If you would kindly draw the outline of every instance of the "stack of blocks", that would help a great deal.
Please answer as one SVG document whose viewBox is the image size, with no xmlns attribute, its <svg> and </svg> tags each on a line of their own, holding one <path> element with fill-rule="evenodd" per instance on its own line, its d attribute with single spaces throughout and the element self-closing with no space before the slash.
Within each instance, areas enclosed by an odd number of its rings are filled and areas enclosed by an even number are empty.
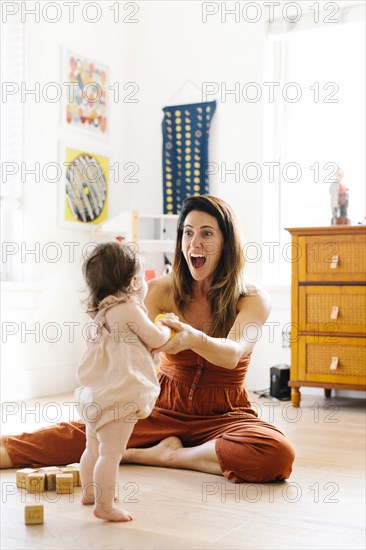
<svg viewBox="0 0 366 550">
<path fill-rule="evenodd" d="M 24 489 L 29 493 L 43 493 L 45 490 L 52 491 L 56 490 L 56 494 L 68 494 L 73 493 L 74 486 L 81 486 L 79 468 L 79 463 L 74 463 L 63 467 L 53 466 L 37 469 L 27 468 L 16 471 L 16 484 L 18 488 Z M 43 505 L 25 505 L 25 525 L 38 524 L 43 524 L 44 516 Z"/>
</svg>

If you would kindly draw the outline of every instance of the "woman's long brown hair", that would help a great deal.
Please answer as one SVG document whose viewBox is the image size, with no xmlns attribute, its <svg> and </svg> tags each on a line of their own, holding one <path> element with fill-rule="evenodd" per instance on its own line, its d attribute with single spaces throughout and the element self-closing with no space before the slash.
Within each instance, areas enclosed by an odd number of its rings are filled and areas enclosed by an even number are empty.
<svg viewBox="0 0 366 550">
<path fill-rule="evenodd" d="M 208 195 L 200 195 L 187 198 L 184 203 L 177 223 L 177 236 L 172 276 L 174 299 L 178 309 L 184 314 L 192 297 L 192 290 L 193 280 L 182 251 L 182 239 L 185 219 L 191 211 L 200 211 L 208 213 L 216 219 L 223 236 L 223 247 L 221 256 L 207 297 L 212 317 L 212 325 L 207 333 L 214 337 L 226 337 L 234 323 L 237 312 L 237 304 L 240 297 L 246 295 L 246 291 L 244 279 L 244 259 L 237 219 L 231 207 L 224 200 Z"/>
</svg>

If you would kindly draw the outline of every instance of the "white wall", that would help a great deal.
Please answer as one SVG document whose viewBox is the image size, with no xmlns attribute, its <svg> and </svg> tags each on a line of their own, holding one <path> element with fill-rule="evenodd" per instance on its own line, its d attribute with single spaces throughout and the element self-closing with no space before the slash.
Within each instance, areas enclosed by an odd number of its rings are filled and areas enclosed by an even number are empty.
<svg viewBox="0 0 366 550">
<path fill-rule="evenodd" d="M 5 285 L 2 320 L 8 324 L 6 329 L 17 331 L 13 336 L 8 336 L 2 358 L 2 398 L 8 400 L 26 398 L 69 391 L 76 386 L 75 369 L 84 347 L 81 329 L 86 321 L 80 302 L 83 285 L 80 272 L 81 252 L 86 243 L 98 240 L 88 231 L 64 228 L 60 223 L 61 202 L 59 193 L 64 181 L 53 183 L 42 179 L 36 183 L 34 176 L 28 175 L 24 185 L 24 244 L 19 246 L 23 252 L 39 247 L 40 254 L 27 254 L 22 263 L 25 284 Z M 39 23 L 31 16 L 26 16 L 25 33 L 25 81 L 29 90 L 39 81 L 41 91 L 48 82 L 62 83 L 69 80 L 61 70 L 61 51 L 63 47 L 92 58 L 110 67 L 110 82 L 123 82 L 126 78 L 126 56 L 123 46 L 121 26 L 112 22 L 112 13 L 104 6 L 102 19 L 94 25 L 82 19 L 80 10 L 75 10 L 75 23 L 70 23 L 64 10 L 58 23 L 48 23 L 42 17 Z M 122 136 L 126 131 L 123 121 L 123 103 L 110 103 L 110 139 L 106 141 L 79 131 L 72 131 L 61 124 L 61 104 L 46 102 L 42 96 L 38 102 L 28 95 L 24 104 L 25 114 L 24 143 L 26 168 L 31 168 L 39 161 L 41 169 L 49 162 L 64 162 L 60 155 L 60 142 L 73 146 L 92 147 L 93 152 L 106 151 L 111 163 L 124 161 Z M 110 186 L 110 213 L 113 215 L 123 208 L 129 189 L 116 184 Z M 39 338 L 24 331 L 36 327 L 39 322 Z M 76 323 L 74 341 L 70 334 L 70 323 Z M 47 261 L 57 252 L 61 254 L 58 262 Z M 57 243 L 57 249 L 48 247 L 51 242 Z M 70 253 L 72 241 L 76 255 Z M 94 18 L 91 10 L 88 17 Z M 49 19 L 54 16 L 50 10 Z"/>
<path fill-rule="evenodd" d="M 232 94 L 224 104 L 221 100 L 221 90 L 233 88 L 236 82 L 262 82 L 262 76 L 265 23 L 264 19 L 255 24 L 245 23 L 236 24 L 233 17 L 228 17 L 226 23 L 222 23 L 220 14 L 208 18 L 206 23 L 202 23 L 202 4 L 198 2 L 143 2 L 141 10 L 141 24 L 127 27 L 125 38 L 126 47 L 133 45 L 127 77 L 140 85 L 140 103 L 125 112 L 128 118 L 129 138 L 124 145 L 127 156 L 134 160 L 138 159 L 142 181 L 131 189 L 130 199 L 132 208 L 138 204 L 142 213 L 149 213 L 153 209 L 159 212 L 162 207 L 161 134 L 162 110 L 164 106 L 202 101 L 202 83 L 215 83 L 220 92 L 209 96 L 208 100 L 218 99 L 218 106 L 212 122 L 209 162 L 226 163 L 228 169 L 233 169 L 235 162 L 261 161 L 262 149 L 262 109 L 260 103 L 249 103 L 242 100 L 236 101 Z M 262 191 L 261 186 L 236 183 L 233 175 L 228 175 L 225 184 L 220 171 L 211 178 L 211 192 L 220 196 L 234 206 L 242 226 L 244 237 L 248 241 L 261 239 L 262 215 L 261 201 Z M 253 277 L 259 274 L 260 266 L 252 265 Z"/>
</svg>

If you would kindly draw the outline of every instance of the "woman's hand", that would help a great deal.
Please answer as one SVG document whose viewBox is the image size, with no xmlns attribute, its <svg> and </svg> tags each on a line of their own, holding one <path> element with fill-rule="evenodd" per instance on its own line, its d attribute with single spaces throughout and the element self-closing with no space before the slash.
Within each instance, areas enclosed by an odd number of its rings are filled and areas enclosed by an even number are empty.
<svg viewBox="0 0 366 550">
<path fill-rule="evenodd" d="M 192 348 L 197 340 L 198 335 L 198 331 L 189 325 L 181 322 L 175 314 L 170 313 L 158 321 L 174 330 L 175 334 L 168 342 L 159 348 L 153 349 L 151 353 L 165 352 L 175 354 L 188 349 Z"/>
</svg>

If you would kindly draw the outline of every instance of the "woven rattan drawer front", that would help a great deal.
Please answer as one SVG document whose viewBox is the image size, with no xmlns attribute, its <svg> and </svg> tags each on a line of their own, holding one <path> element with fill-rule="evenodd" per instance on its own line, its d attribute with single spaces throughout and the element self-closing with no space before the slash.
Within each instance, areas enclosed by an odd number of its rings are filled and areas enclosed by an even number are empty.
<svg viewBox="0 0 366 550">
<path fill-rule="evenodd" d="M 316 286 L 307 285 L 299 287 L 299 310 L 300 330 L 308 332 L 325 332 L 332 334 L 341 332 L 346 333 L 366 334 L 366 286 L 348 286 L 344 285 L 336 286 Z"/>
<path fill-rule="evenodd" d="M 318 337 L 300 337 L 300 373 L 304 380 L 325 381 L 338 381 L 346 383 L 363 383 L 366 371 L 366 342 L 364 338 L 344 338 L 340 337 L 332 338 L 323 338 L 323 340 Z"/>
<path fill-rule="evenodd" d="M 343 235 L 325 236 L 309 236 L 299 237 L 299 248 L 297 252 L 299 264 L 299 281 L 330 282 L 342 281 L 343 282 L 364 282 L 366 278 L 366 240 L 364 235 Z"/>
</svg>

